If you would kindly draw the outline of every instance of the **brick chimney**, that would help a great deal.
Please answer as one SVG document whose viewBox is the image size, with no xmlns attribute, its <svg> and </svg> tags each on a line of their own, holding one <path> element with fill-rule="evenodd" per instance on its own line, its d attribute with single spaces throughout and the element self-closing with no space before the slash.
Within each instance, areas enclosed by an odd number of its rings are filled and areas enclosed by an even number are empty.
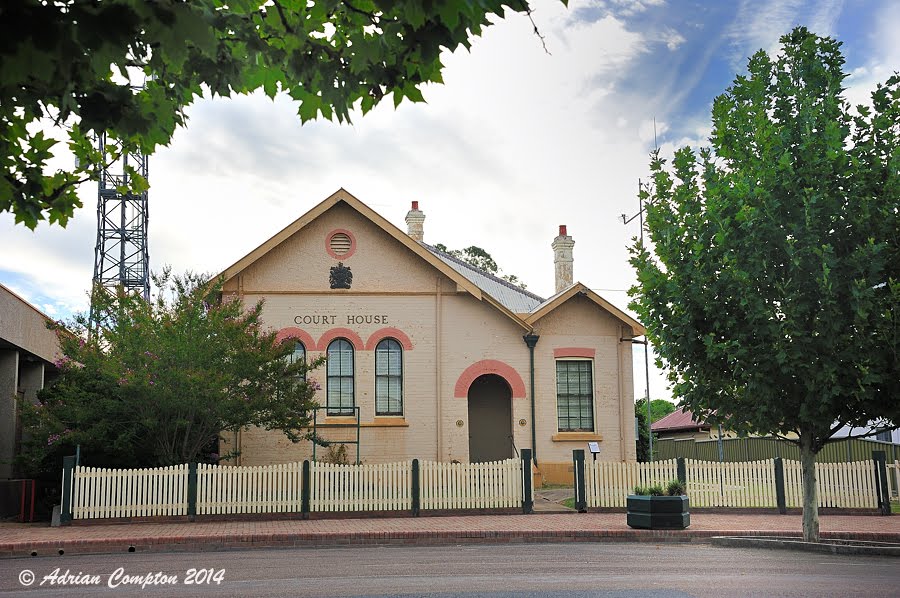
<svg viewBox="0 0 900 598">
<path fill-rule="evenodd" d="M 419 210 L 418 201 L 412 201 L 411 209 L 407 214 L 405 220 L 408 226 L 408 235 L 414 240 L 421 242 L 424 240 L 424 231 L 423 227 L 425 216 L 423 212 Z"/>
<path fill-rule="evenodd" d="M 566 225 L 559 225 L 559 234 L 553 241 L 551 245 L 554 252 L 555 284 L 555 293 L 558 293 L 573 284 L 573 248 L 575 243 L 571 236 L 567 236 L 567 229 Z"/>
</svg>

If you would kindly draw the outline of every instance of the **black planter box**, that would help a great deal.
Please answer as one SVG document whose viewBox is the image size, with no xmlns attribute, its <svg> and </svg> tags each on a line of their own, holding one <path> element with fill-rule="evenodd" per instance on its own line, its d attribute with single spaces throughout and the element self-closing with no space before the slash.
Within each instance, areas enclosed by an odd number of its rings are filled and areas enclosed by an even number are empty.
<svg viewBox="0 0 900 598">
<path fill-rule="evenodd" d="M 690 524 L 689 501 L 687 496 L 658 496 L 628 495 L 627 500 L 627 525 L 633 528 L 648 529 L 686 529 Z"/>
</svg>

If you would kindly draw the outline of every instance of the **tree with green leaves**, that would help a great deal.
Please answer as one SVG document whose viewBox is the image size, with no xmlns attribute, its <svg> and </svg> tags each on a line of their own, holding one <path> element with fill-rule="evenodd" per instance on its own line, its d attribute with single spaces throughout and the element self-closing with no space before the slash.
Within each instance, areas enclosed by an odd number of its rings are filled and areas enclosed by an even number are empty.
<svg viewBox="0 0 900 598">
<path fill-rule="evenodd" d="M 669 401 L 661 399 L 650 400 L 650 415 L 651 423 L 654 423 L 666 416 L 674 412 L 676 408 L 675 404 Z M 646 413 L 646 402 L 644 402 L 644 409 Z"/>
<path fill-rule="evenodd" d="M 23 424 L 26 434 L 22 466 L 32 476 L 48 470 L 58 473 L 60 456 L 73 453 L 79 444 L 84 461 L 94 466 L 131 467 L 168 465 L 226 458 L 218 453 L 219 436 L 250 425 L 280 430 L 293 442 L 312 438 L 309 427 L 317 383 L 304 377 L 306 372 L 322 363 L 290 359 L 295 343 L 278 341 L 274 331 L 264 329 L 261 323 L 262 302 L 247 308 L 236 297 L 217 302 L 220 285 L 197 275 L 172 276 L 167 271 L 153 279 L 160 291 L 152 302 L 124 291 L 114 295 L 99 287 L 92 300 L 101 325 L 88 336 L 88 319 L 80 315 L 68 330 L 57 324 L 62 351 L 59 379 L 39 393 L 37 406 L 23 401 Z"/>
<path fill-rule="evenodd" d="M 500 268 L 490 254 L 485 250 L 476 246 L 470 246 L 460 250 L 452 250 L 447 248 L 444 244 L 439 243 L 434 246 L 437 250 L 457 258 L 475 267 L 500 278 L 523 289 L 527 289 L 526 284 L 518 279 L 517 275 L 509 274 L 502 274 Z"/>
<path fill-rule="evenodd" d="M 650 431 L 647 422 L 647 414 L 646 399 L 643 398 L 636 400 L 634 409 L 638 434 L 636 441 L 636 458 L 638 462 L 644 463 L 650 461 L 650 448 L 649 437 Z M 652 401 L 651 403 L 651 412 L 652 410 Z"/>
<path fill-rule="evenodd" d="M 281 92 L 296 100 L 302 123 L 320 116 L 345 123 L 354 109 L 364 114 L 389 95 L 396 106 L 405 98 L 414 102 L 424 101 L 420 87 L 426 83 L 442 83 L 440 51 L 467 47 L 497 17 L 503 17 L 506 9 L 531 15 L 528 1 L 488 0 L 478 2 L 399 0 L 161 0 L 56 0 L 10 0 L 0 5 L 0 212 L 13 212 L 16 220 L 33 229 L 43 219 L 64 226 L 80 203 L 75 190 L 79 183 L 99 178 L 100 167 L 130 152 L 152 153 L 158 146 L 168 144 L 176 128 L 186 123 L 185 109 L 205 93 L 225 97 L 262 89 L 270 98 Z M 53 170 L 54 147 L 64 141 L 77 159 L 72 167 Z M 147 181 L 131 169 L 128 173 L 133 193 L 146 189 Z M 99 149 L 92 139 L 106 131 L 107 145 Z"/>
<path fill-rule="evenodd" d="M 633 246 L 631 259 L 638 277 L 631 304 L 645 325 L 678 398 L 696 415 L 740 433 L 793 435 L 801 453 L 803 489 L 803 535 L 809 541 L 819 539 L 814 457 L 842 425 L 865 427 L 873 421 L 895 428 L 900 421 L 900 362 L 898 356 L 900 274 L 900 76 L 892 76 L 872 93 L 870 106 L 850 107 L 843 95 L 844 64 L 839 41 L 814 35 L 801 26 L 782 38 L 783 49 L 772 59 L 762 50 L 749 59 L 747 75 L 740 76 L 713 104 L 711 148 L 677 150 L 670 169 L 656 151 L 651 162 L 653 185 L 644 191 L 650 244 Z"/>
</svg>

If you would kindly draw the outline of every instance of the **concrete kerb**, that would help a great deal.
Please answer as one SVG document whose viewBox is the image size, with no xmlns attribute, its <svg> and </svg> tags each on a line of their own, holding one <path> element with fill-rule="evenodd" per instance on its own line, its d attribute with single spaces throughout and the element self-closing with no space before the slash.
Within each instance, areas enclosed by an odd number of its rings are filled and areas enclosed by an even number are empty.
<svg viewBox="0 0 900 598">
<path fill-rule="evenodd" d="M 878 542 L 866 540 L 838 539 L 823 539 L 819 542 L 806 542 L 799 538 L 763 536 L 717 536 L 708 539 L 710 543 L 718 546 L 791 550 L 821 553 L 847 555 L 893 556 L 900 557 L 900 542 Z"/>
<path fill-rule="evenodd" d="M 111 554 L 127 552 L 202 552 L 257 548 L 286 548 L 361 545 L 450 545 L 473 544 L 590 542 L 602 543 L 625 542 L 658 543 L 711 543 L 724 546 L 786 548 L 843 554 L 875 554 L 900 556 L 900 537 L 896 534 L 883 534 L 840 532 L 840 537 L 819 545 L 802 542 L 801 538 L 764 536 L 762 532 L 740 532 L 740 537 L 730 530 L 614 530 L 518 531 L 479 530 L 474 531 L 370 532 L 346 532 L 323 534 L 298 533 L 226 534 L 203 536 L 126 537 L 79 540 L 0 543 L 0 558 L 88 554 Z"/>
</svg>

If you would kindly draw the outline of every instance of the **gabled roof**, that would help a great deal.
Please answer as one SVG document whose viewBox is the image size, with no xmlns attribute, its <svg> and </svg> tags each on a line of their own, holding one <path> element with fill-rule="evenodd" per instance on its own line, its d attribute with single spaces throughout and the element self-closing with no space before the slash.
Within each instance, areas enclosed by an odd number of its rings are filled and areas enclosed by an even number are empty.
<svg viewBox="0 0 900 598">
<path fill-rule="evenodd" d="M 697 430 L 711 427 L 703 420 L 697 421 L 693 413 L 678 407 L 675 411 L 662 418 L 656 422 L 651 424 L 651 431 L 656 432 L 667 432 Z"/>
<path fill-rule="evenodd" d="M 476 285 L 511 311 L 518 314 L 527 313 L 545 300 L 541 297 L 496 276 L 474 266 L 456 257 L 441 251 L 434 247 L 423 243 L 425 248 Z"/>
<path fill-rule="evenodd" d="M 477 299 L 482 300 L 492 305 L 525 330 L 531 329 L 524 321 L 499 301 L 489 294 L 483 293 L 481 288 L 450 265 L 427 249 L 425 245 L 414 240 L 383 217 L 344 189 L 340 189 L 225 270 L 220 275 L 226 282 L 234 277 L 260 259 L 270 251 L 295 234 L 328 210 L 342 202 L 349 206 L 420 257 L 457 284 L 460 289 L 469 293 Z"/>
<path fill-rule="evenodd" d="M 537 321 L 562 305 L 574 296 L 584 296 L 608 312 L 623 323 L 631 327 L 633 336 L 640 336 L 645 334 L 645 329 L 639 322 L 580 282 L 571 285 L 532 309 L 524 320 L 531 326 Z"/>
<path fill-rule="evenodd" d="M 644 335 L 645 331 L 642 325 L 581 283 L 577 283 L 547 300 L 428 245 L 414 240 L 379 214 L 348 192 L 341 188 L 221 273 L 225 282 L 233 278 L 337 204 L 343 202 L 363 216 L 457 284 L 458 288 L 491 305 L 525 330 L 530 330 L 534 322 L 575 296 L 582 294 L 631 328 L 634 336 Z"/>
</svg>

